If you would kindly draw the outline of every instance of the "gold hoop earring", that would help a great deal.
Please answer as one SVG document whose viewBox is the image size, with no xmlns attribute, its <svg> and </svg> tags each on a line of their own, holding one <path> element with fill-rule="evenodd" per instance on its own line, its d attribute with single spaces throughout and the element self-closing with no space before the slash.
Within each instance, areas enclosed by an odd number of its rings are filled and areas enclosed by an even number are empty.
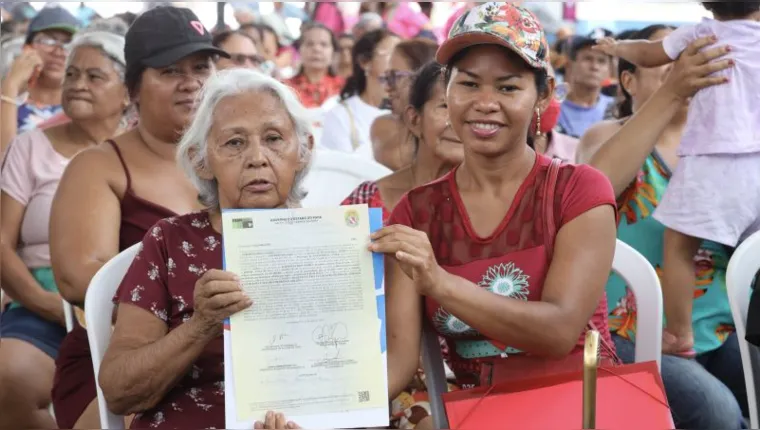
<svg viewBox="0 0 760 430">
<path fill-rule="evenodd" d="M 537 107 L 535 111 L 536 119 L 536 129 L 535 136 L 538 137 L 542 137 L 545 135 L 544 134 L 541 129 L 541 112 L 539 108 Z"/>
</svg>

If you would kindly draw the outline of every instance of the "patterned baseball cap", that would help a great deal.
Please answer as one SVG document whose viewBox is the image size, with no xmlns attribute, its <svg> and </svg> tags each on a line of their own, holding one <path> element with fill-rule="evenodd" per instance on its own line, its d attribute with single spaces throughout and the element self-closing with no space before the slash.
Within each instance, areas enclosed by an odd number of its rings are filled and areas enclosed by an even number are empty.
<svg viewBox="0 0 760 430">
<path fill-rule="evenodd" d="M 436 56 L 437 62 L 446 66 L 452 58 L 463 49 L 476 45 L 493 44 L 505 47 L 515 52 L 532 67 L 538 69 L 547 69 L 549 65 L 549 48 L 543 28 L 535 15 L 530 11 L 522 7 L 506 2 L 487 2 L 478 5 L 465 12 L 453 25 L 448 38 L 441 46 Z"/>
</svg>

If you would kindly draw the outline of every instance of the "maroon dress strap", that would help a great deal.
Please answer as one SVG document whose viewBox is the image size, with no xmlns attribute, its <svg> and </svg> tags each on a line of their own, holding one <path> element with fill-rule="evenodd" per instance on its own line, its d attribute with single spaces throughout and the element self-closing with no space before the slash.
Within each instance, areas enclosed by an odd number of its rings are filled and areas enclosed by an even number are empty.
<svg viewBox="0 0 760 430">
<path fill-rule="evenodd" d="M 124 170 L 126 177 L 127 182 L 126 186 L 125 195 L 130 194 L 132 189 L 131 186 L 131 178 L 129 170 L 124 159 L 121 151 L 116 143 L 112 140 L 106 141 L 112 146 L 115 151 Z"/>
</svg>

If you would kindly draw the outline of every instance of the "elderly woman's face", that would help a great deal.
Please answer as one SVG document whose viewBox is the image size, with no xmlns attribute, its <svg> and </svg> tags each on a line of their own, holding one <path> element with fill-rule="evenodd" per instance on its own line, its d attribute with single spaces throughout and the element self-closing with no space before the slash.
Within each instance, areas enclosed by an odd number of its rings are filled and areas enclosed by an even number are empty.
<svg viewBox="0 0 760 430">
<path fill-rule="evenodd" d="M 74 50 L 71 54 L 62 87 L 62 102 L 65 113 L 75 121 L 108 118 L 122 113 L 129 103 L 128 93 L 116 64 L 98 48 L 84 46 Z"/>
<path fill-rule="evenodd" d="M 274 93 L 264 90 L 257 90 L 226 97 L 216 107 L 208 140 L 208 171 L 201 174 L 212 177 L 218 182 L 220 209 L 241 208 L 252 208 L 263 209 L 284 207 L 295 181 L 296 174 L 306 166 L 301 160 L 300 142 L 293 122 L 284 104 Z"/>
<path fill-rule="evenodd" d="M 538 94 L 534 73 L 522 59 L 504 48 L 494 45 L 482 45 L 471 48 L 460 61 L 454 64 L 452 76 L 447 89 L 448 108 L 452 126 L 465 145 L 465 151 L 488 156 L 496 156 L 509 151 L 516 145 L 526 145 L 530 122 L 537 107 L 544 108 L 550 100 L 551 91 L 543 96 Z"/>
</svg>

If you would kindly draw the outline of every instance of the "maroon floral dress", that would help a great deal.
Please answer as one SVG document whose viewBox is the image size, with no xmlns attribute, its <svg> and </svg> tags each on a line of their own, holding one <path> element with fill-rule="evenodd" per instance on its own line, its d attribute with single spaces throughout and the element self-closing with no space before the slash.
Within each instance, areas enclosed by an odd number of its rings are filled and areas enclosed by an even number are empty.
<svg viewBox="0 0 760 430">
<path fill-rule="evenodd" d="M 128 304 L 140 307 L 167 324 L 170 332 L 189 320 L 194 310 L 194 286 L 202 274 L 209 270 L 222 268 L 222 236 L 212 228 L 208 213 L 202 212 L 166 219 L 158 222 L 144 237 L 141 250 L 127 273 L 114 298 L 116 304 Z M 224 370 L 222 330 L 220 325 L 219 337 L 209 343 L 191 368 L 155 408 L 136 415 L 130 428 L 177 428 L 184 429 L 207 428 L 225 428 L 224 407 Z"/>
</svg>

